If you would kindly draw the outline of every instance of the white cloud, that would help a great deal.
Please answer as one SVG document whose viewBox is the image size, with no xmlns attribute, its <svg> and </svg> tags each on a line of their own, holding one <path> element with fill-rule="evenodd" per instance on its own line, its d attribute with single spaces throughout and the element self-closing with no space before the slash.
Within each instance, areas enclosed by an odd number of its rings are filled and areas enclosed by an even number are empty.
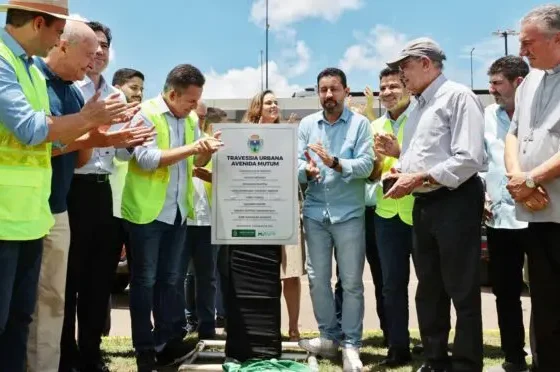
<svg viewBox="0 0 560 372">
<path fill-rule="evenodd" d="M 232 69 L 222 74 L 215 71 L 211 70 L 205 74 L 206 80 L 203 96 L 206 99 L 239 98 L 249 98 L 253 96 L 261 90 L 261 71 L 260 67 L 245 67 L 240 69 Z M 293 93 L 303 89 L 295 84 L 290 84 L 287 77 L 280 72 L 278 66 L 274 61 L 269 61 L 269 88 L 273 90 L 278 97 L 290 97 Z"/>
<path fill-rule="evenodd" d="M 345 10 L 356 10 L 361 8 L 365 2 L 364 0 L 269 0 L 269 22 L 271 29 L 279 29 L 307 18 L 321 18 L 331 22 L 336 21 Z M 266 15 L 266 0 L 255 0 L 252 7 L 250 19 L 255 23 L 261 26 L 264 26 Z"/>
<path fill-rule="evenodd" d="M 309 68 L 311 57 L 311 51 L 303 40 L 298 40 L 295 44 L 295 49 L 291 48 L 287 48 L 282 51 L 282 64 L 286 66 L 285 70 L 288 77 L 294 77 L 299 76 L 305 73 Z"/>
<path fill-rule="evenodd" d="M 399 53 L 408 40 L 407 36 L 389 27 L 382 25 L 377 25 L 370 30 L 370 32 L 366 35 L 357 34 L 358 43 L 348 47 L 339 63 L 339 65 L 344 71 L 348 73 L 354 70 L 371 71 L 377 71 L 385 67 L 385 63 Z"/>
</svg>

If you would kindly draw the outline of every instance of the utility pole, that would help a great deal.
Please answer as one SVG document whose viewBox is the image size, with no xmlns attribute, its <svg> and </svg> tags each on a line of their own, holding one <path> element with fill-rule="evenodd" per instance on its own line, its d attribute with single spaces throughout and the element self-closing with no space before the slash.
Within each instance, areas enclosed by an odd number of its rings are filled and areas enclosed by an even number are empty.
<svg viewBox="0 0 560 372">
<path fill-rule="evenodd" d="M 264 66 L 263 55 L 263 51 L 261 48 L 260 53 L 260 61 L 261 79 L 261 92 L 264 91 Z"/>
<path fill-rule="evenodd" d="M 266 54 L 266 89 L 269 89 L 269 72 L 268 68 L 269 62 L 269 45 L 268 47 L 269 41 L 269 0 L 266 0 L 266 40 L 265 44 Z"/>
<path fill-rule="evenodd" d="M 474 47 L 473 47 L 470 52 L 470 64 L 471 82 L 471 90 L 473 90 L 473 81 L 473 53 L 475 49 Z"/>
<path fill-rule="evenodd" d="M 518 35 L 518 32 L 510 29 L 506 30 L 498 30 L 492 33 L 492 34 L 496 36 L 502 37 L 504 38 L 505 54 L 507 57 L 508 53 L 508 36 Z"/>
</svg>

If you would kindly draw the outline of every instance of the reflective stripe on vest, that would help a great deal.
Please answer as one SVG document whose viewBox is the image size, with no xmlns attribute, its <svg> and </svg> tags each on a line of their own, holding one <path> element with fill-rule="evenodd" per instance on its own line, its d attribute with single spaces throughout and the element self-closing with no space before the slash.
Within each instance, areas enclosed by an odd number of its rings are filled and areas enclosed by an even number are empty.
<svg viewBox="0 0 560 372">
<path fill-rule="evenodd" d="M 379 183 L 376 188 L 376 200 L 377 198 L 376 212 L 379 216 L 387 219 L 392 218 L 398 214 L 401 220 L 408 225 L 412 225 L 412 211 L 414 203 L 414 197 L 410 195 L 405 196 L 399 199 L 383 199 L 383 192 L 381 183 Z M 394 134 L 390 120 L 384 117 L 382 117 L 372 122 L 373 133 L 377 133 L 384 132 Z M 391 157 L 385 157 L 382 170 L 382 176 L 388 172 L 394 166 L 398 159 Z M 404 127 L 408 118 L 405 118 L 401 124 L 397 134 L 397 138 L 399 145 L 402 145 Z"/>
<path fill-rule="evenodd" d="M 165 201 L 167 189 L 170 179 L 169 167 L 162 167 L 152 171 L 143 170 L 134 157 L 129 163 L 123 194 L 121 210 L 123 218 L 133 223 L 140 224 L 146 224 L 154 221 L 162 211 Z M 156 99 L 146 101 L 142 105 L 142 111 L 155 127 L 156 133 L 156 141 L 158 148 L 164 150 L 170 148 L 169 126 L 164 114 L 158 113 Z M 186 202 L 187 218 L 194 219 L 194 188 L 192 180 L 193 162 L 193 155 L 186 159 L 187 188 L 186 193 Z M 185 144 L 190 144 L 194 142 L 194 134 L 196 123 L 196 115 L 193 111 L 185 120 Z"/>
<path fill-rule="evenodd" d="M 46 142 L 35 146 L 30 146 L 23 144 L 6 128 L 4 124 L 0 122 L 0 240 L 23 241 L 39 239 L 47 235 L 54 222 L 48 202 L 51 190 L 51 144 Z M 36 66 L 30 65 L 28 69 L 23 61 L 18 57 L 0 40 L 0 56 L 10 64 L 14 70 L 22 91 L 33 110 L 37 112 L 42 111 L 50 115 L 48 96 L 45 79 Z"/>
</svg>

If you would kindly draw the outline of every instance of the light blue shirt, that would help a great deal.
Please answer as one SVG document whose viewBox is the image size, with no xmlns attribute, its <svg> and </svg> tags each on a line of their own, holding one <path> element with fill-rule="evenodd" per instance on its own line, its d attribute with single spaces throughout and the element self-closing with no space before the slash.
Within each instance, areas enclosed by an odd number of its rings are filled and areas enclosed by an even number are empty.
<svg viewBox="0 0 560 372">
<path fill-rule="evenodd" d="M 113 160 L 116 152 L 127 151 L 124 149 L 116 149 L 113 147 L 107 147 L 105 148 L 94 148 L 91 156 L 87 163 L 81 167 L 75 170 L 75 174 L 112 174 L 114 170 Z M 86 76 L 84 80 L 75 83 L 81 92 L 85 102 L 95 95 L 96 89 L 94 82 L 90 78 Z M 101 94 L 98 100 L 103 100 L 114 93 L 120 93 L 120 97 L 123 102 L 126 102 L 126 98 L 123 93 L 118 90 L 111 85 L 107 83 L 103 76 L 101 76 L 99 90 L 100 88 Z M 124 126 L 124 124 L 111 125 L 109 131 L 114 131 L 118 130 Z"/>
<path fill-rule="evenodd" d="M 364 193 L 366 180 L 372 172 L 374 160 L 373 145 L 369 121 L 363 116 L 355 113 L 345 108 L 340 118 L 333 124 L 327 122 L 322 111 L 309 115 L 302 120 L 299 126 L 298 158 L 299 156 L 298 175 L 299 183 L 308 183 L 303 209 L 303 216 L 319 221 L 329 220 L 333 223 L 343 222 L 363 215 L 365 207 Z M 308 181 L 305 170 L 307 163 L 304 153 L 310 144 L 318 143 L 322 143 L 327 152 L 332 156 L 338 157 L 342 172 L 338 172 L 324 165 L 320 159 L 313 151 L 309 150 L 309 154 L 320 169 L 321 179 Z"/>
<path fill-rule="evenodd" d="M 44 142 L 48 135 L 49 129 L 47 123 L 45 111 L 35 111 L 31 106 L 24 94 L 21 86 L 18 80 L 14 69 L 4 58 L 0 57 L 0 121 L 23 145 L 36 145 Z M 19 43 L 2 28 L 0 34 L 3 43 L 18 57 L 22 60 L 28 72 L 33 62 L 33 58 L 29 57 Z"/>
<path fill-rule="evenodd" d="M 491 202 L 492 219 L 486 222 L 487 225 L 494 228 L 509 229 L 519 229 L 526 228 L 529 224 L 516 220 L 515 202 L 506 188 L 508 182 L 504 160 L 505 138 L 509 130 L 511 122 L 507 113 L 498 104 L 492 104 L 485 109 L 485 147 L 488 158 L 488 172 L 480 175 L 484 177 L 486 185 L 486 192 Z"/>
<path fill-rule="evenodd" d="M 161 222 L 174 225 L 177 215 L 177 210 L 179 210 L 181 215 L 181 222 L 185 223 L 187 214 L 186 207 L 187 177 L 186 179 L 186 160 L 184 159 L 174 164 L 169 166 L 170 180 L 167 188 L 165 202 L 162 210 L 156 219 Z M 164 114 L 169 127 L 169 137 L 170 141 L 169 148 L 177 148 L 185 145 L 185 118 L 178 118 L 173 115 L 169 108 L 160 94 L 156 100 L 159 113 Z M 153 140 L 135 148 L 132 154 L 142 169 L 150 171 L 154 171 L 158 168 L 162 151 L 157 145 L 157 134 Z M 155 125 L 140 111 L 133 119 L 133 126 L 142 119 L 144 126 L 151 128 Z M 130 159 L 130 156 L 127 157 L 125 152 L 117 152 L 117 158 L 126 161 Z M 201 135 L 196 124 L 194 139 L 196 141 Z"/>
</svg>

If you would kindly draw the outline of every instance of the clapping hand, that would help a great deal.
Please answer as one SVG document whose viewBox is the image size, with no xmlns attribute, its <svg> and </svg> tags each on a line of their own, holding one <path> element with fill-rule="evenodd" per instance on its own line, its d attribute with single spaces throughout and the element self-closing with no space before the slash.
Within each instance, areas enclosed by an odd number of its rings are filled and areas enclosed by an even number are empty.
<svg viewBox="0 0 560 372">
<path fill-rule="evenodd" d="M 203 137 L 196 141 L 195 148 L 195 152 L 198 154 L 211 154 L 216 152 L 219 148 L 223 146 L 223 142 L 221 140 L 221 131 L 216 131 L 212 137 Z"/>
<path fill-rule="evenodd" d="M 333 157 L 331 157 L 327 151 L 323 146 L 321 142 L 317 142 L 316 144 L 312 144 L 308 145 L 308 148 L 318 155 L 317 156 L 321 159 L 321 160 L 327 167 L 331 167 L 334 161 Z"/>
<path fill-rule="evenodd" d="M 316 162 L 311 158 L 308 152 L 309 151 L 304 151 L 304 155 L 307 161 L 307 164 L 305 169 L 306 171 L 307 178 L 311 180 L 318 181 L 320 180 L 320 170 L 317 166 Z"/>
<path fill-rule="evenodd" d="M 110 127 L 109 125 L 100 126 L 90 131 L 90 137 L 92 141 L 93 147 L 104 147 L 127 148 L 135 147 L 143 144 L 153 139 L 155 135 L 155 127 L 149 128 L 142 125 L 143 121 L 142 120 L 133 125 L 130 121 L 120 129 L 116 131 L 110 132 L 108 131 Z"/>
<path fill-rule="evenodd" d="M 374 134 L 374 149 L 376 153 L 381 155 L 395 158 L 399 158 L 400 154 L 400 146 L 397 137 L 393 134 L 389 133 L 383 134 Z"/>
<path fill-rule="evenodd" d="M 384 199 L 390 198 L 393 199 L 399 199 L 403 197 L 412 193 L 414 189 L 421 185 L 423 182 L 423 178 L 421 175 L 414 173 L 400 173 L 393 169 L 391 169 L 391 173 L 387 175 L 384 179 L 395 180 L 393 185 L 387 192 L 384 196 Z"/>
<path fill-rule="evenodd" d="M 120 97 L 120 93 L 114 93 L 110 95 L 104 100 L 100 100 L 101 91 L 97 91 L 86 103 L 83 107 L 80 113 L 89 124 L 94 128 L 99 126 L 110 125 L 127 122 L 131 120 L 140 109 L 139 103 L 137 102 L 126 104 Z"/>
<path fill-rule="evenodd" d="M 193 170 L 193 176 L 198 178 L 206 182 L 211 183 L 212 181 L 212 171 L 206 168 L 202 167 L 195 167 Z"/>
</svg>

